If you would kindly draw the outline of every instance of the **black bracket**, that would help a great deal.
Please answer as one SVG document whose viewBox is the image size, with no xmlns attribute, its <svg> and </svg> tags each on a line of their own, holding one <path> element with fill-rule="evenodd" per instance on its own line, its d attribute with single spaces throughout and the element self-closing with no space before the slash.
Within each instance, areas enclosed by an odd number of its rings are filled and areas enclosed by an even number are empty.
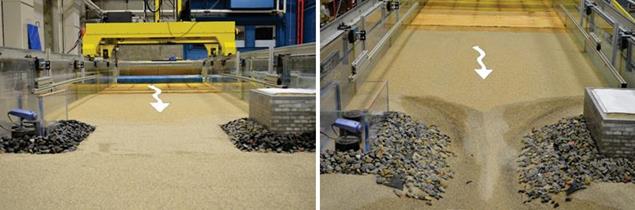
<svg viewBox="0 0 635 210">
<path fill-rule="evenodd" d="M 391 0 L 393 1 L 388 1 L 386 6 L 386 10 L 389 12 L 396 10 L 399 10 L 400 6 L 400 1 L 396 0 Z"/>
<path fill-rule="evenodd" d="M 285 61 L 286 61 L 290 58 L 290 54 L 281 54 L 276 57 L 276 72 L 278 75 L 278 80 L 277 78 L 276 84 L 282 86 L 283 88 L 287 88 L 290 85 L 291 81 L 291 77 L 290 70 L 284 66 Z"/>
<path fill-rule="evenodd" d="M 584 7 L 585 14 L 587 15 L 587 16 L 592 14 L 593 8 L 594 7 L 596 6 L 595 3 L 588 3 L 588 2 L 584 4 L 585 9 Z"/>
<path fill-rule="evenodd" d="M 338 27 L 338 30 L 342 30 L 346 31 L 347 35 L 347 37 L 346 38 L 349 43 L 354 43 L 358 40 L 366 40 L 366 31 L 364 30 L 358 30 L 357 28 L 353 28 L 353 26 L 344 24 L 345 23 L 341 23 Z"/>
<path fill-rule="evenodd" d="M 627 49 L 630 43 L 629 39 L 632 39 L 633 37 L 633 33 L 631 32 L 625 31 L 627 32 L 623 32 L 619 33 L 619 38 L 618 45 L 620 50 L 624 50 Z"/>
<path fill-rule="evenodd" d="M 102 56 L 104 59 L 108 59 L 110 56 L 107 49 L 103 49 L 102 52 Z"/>
<path fill-rule="evenodd" d="M 359 40 L 365 41 L 366 39 L 366 32 L 365 30 L 361 30 L 357 33 L 359 36 Z"/>
<path fill-rule="evenodd" d="M 42 71 L 45 70 L 50 70 L 51 68 L 50 61 L 45 59 L 37 58 L 36 56 L 35 61 L 35 66 L 36 70 Z"/>
<path fill-rule="evenodd" d="M 84 68 L 84 62 L 80 60 L 75 60 L 73 64 L 74 69 L 78 70 Z"/>
<path fill-rule="evenodd" d="M 347 39 L 349 43 L 354 43 L 357 39 L 356 35 L 354 30 L 349 30 L 347 35 Z"/>
<path fill-rule="evenodd" d="M 362 41 L 366 40 L 366 31 L 364 30 L 351 29 L 349 30 L 348 31 L 347 38 L 348 42 L 352 44 L 358 40 L 362 40 Z"/>
<path fill-rule="evenodd" d="M 351 69 L 351 73 L 348 77 L 348 81 L 351 82 L 356 80 L 357 76 L 357 70 L 355 66 L 352 66 Z"/>
<path fill-rule="evenodd" d="M 349 30 L 353 27 L 352 26 L 344 24 L 345 23 L 340 23 L 342 24 L 338 25 L 337 29 L 340 30 Z"/>
</svg>

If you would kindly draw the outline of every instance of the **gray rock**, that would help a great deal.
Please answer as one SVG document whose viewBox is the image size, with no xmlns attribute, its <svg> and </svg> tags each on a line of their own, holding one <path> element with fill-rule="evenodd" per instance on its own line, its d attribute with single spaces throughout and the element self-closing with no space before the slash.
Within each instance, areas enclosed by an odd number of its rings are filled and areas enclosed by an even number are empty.
<svg viewBox="0 0 635 210">
<path fill-rule="evenodd" d="M 0 138 L 0 152 L 15 153 L 49 154 L 75 151 L 81 142 L 87 138 L 96 128 L 94 126 L 74 120 L 63 120 L 58 122 L 53 126 L 49 128 L 48 137 L 38 136 L 25 136 L 21 138 L 16 138 L 4 137 Z"/>
<path fill-rule="evenodd" d="M 446 159 L 453 155 L 448 149 L 450 138 L 435 127 L 429 127 L 416 121 L 406 114 L 397 112 L 388 112 L 370 129 L 376 129 L 375 135 L 370 138 L 371 146 L 371 151 L 365 154 L 354 150 L 343 152 L 329 150 L 322 153 L 320 160 L 320 173 L 366 174 L 376 174 L 376 183 L 404 189 L 393 191 L 400 197 L 407 197 L 429 201 L 433 198 L 440 199 L 445 190 L 443 180 L 450 179 L 454 176 Z M 356 170 L 361 166 L 361 170 Z"/>
<path fill-rule="evenodd" d="M 635 166 L 631 160 L 619 158 L 608 158 L 599 153 L 587 127 L 586 122 L 582 116 L 562 119 L 557 123 L 533 130 L 521 140 L 524 145 L 517 161 L 518 166 L 519 182 L 522 188 L 518 191 L 527 195 L 527 203 L 538 198 L 543 203 L 553 202 L 553 207 L 557 208 L 559 204 L 552 200 L 551 195 L 563 192 L 570 194 L 583 189 L 594 180 L 606 182 L 633 182 L 631 177 L 635 172 Z"/>
<path fill-rule="evenodd" d="M 314 132 L 307 132 L 300 134 L 282 134 L 269 131 L 266 127 L 248 118 L 243 118 L 234 120 L 220 126 L 227 134 L 234 145 L 239 149 L 243 151 L 274 152 L 280 153 L 283 152 L 291 153 L 296 152 L 311 152 L 315 151 L 316 136 Z"/>
</svg>

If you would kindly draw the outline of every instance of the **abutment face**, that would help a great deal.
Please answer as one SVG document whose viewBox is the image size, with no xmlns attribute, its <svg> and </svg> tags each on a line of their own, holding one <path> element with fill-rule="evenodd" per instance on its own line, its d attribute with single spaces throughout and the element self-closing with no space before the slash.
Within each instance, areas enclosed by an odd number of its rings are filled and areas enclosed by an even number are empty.
<svg viewBox="0 0 635 210">
<path fill-rule="evenodd" d="M 610 107 L 605 107 L 605 103 L 615 103 L 611 101 L 607 101 L 607 97 L 617 97 L 609 94 L 622 94 L 626 96 L 623 100 L 634 100 L 627 97 L 633 96 L 633 90 L 611 89 L 587 88 L 585 92 L 585 104 L 584 111 L 589 127 L 598 146 L 600 151 L 607 156 L 614 157 L 632 158 L 635 153 L 635 119 L 632 117 L 633 113 L 623 112 L 611 112 Z M 608 94 L 610 95 L 601 96 L 598 94 Z M 607 93 L 606 91 L 612 91 Z"/>
</svg>

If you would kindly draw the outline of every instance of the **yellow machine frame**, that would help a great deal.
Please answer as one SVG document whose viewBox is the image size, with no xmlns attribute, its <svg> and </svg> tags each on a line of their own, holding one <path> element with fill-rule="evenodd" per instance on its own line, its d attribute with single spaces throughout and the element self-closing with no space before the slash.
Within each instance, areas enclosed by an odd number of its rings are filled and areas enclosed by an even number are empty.
<svg viewBox="0 0 635 210">
<path fill-rule="evenodd" d="M 223 55 L 227 56 L 236 53 L 235 36 L 235 22 L 229 21 L 221 21 L 217 22 L 155 22 L 133 23 L 90 23 L 86 24 L 86 30 L 83 40 L 83 52 L 84 56 L 95 57 L 109 57 L 117 45 L 136 45 L 159 44 L 203 44 L 207 50 L 208 56 L 217 55 Z"/>
</svg>

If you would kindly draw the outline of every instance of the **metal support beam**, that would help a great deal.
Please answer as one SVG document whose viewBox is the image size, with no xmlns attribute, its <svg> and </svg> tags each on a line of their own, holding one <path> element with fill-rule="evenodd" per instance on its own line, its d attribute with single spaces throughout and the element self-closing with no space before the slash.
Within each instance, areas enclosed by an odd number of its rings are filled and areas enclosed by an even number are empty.
<svg viewBox="0 0 635 210">
<path fill-rule="evenodd" d="M 176 15 L 175 19 L 178 20 L 182 9 L 182 0 L 176 0 Z"/>
<path fill-rule="evenodd" d="M 154 3 L 154 10 L 155 8 L 154 15 L 154 22 L 160 22 L 160 16 L 161 2 L 162 4 L 161 0 L 155 0 Z"/>
</svg>

